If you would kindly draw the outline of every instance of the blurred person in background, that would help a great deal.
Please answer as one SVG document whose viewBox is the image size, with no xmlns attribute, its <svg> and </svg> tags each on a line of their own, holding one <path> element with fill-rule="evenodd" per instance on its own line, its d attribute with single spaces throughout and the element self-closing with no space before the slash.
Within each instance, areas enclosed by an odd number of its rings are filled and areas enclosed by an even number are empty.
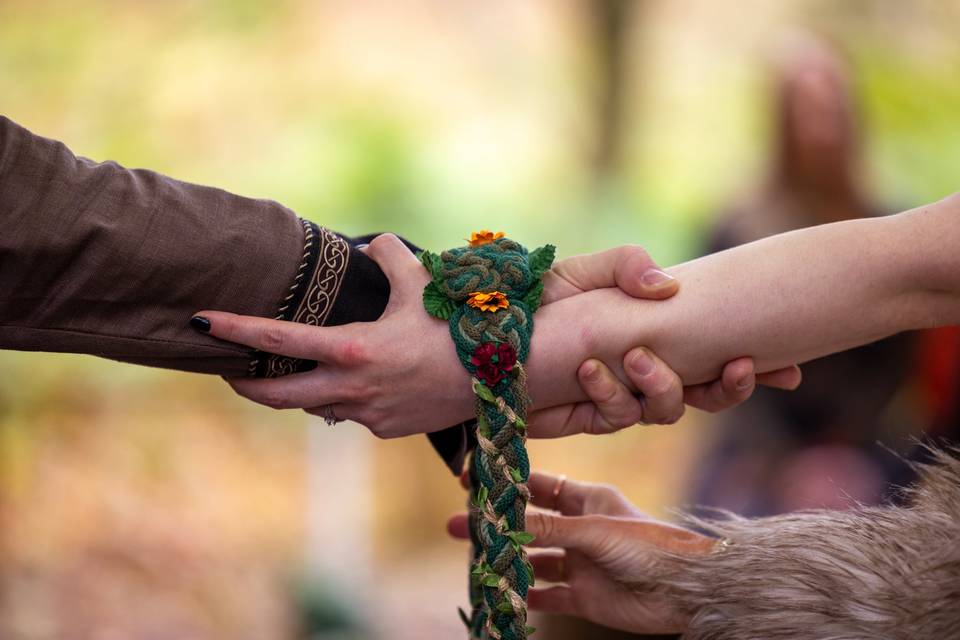
<svg viewBox="0 0 960 640">
<path fill-rule="evenodd" d="M 805 364 L 803 385 L 794 395 L 763 389 L 752 403 L 718 417 L 711 433 L 711 443 L 693 481 L 692 504 L 728 509 L 744 515 L 759 516 L 810 507 L 840 508 L 858 502 L 876 504 L 892 487 L 910 480 L 910 468 L 878 442 L 902 450 L 909 434 L 920 432 L 921 417 L 902 392 L 914 378 L 918 341 L 917 333 L 905 333 Z M 818 224 L 883 215 L 893 210 L 877 203 L 864 182 L 859 115 L 847 67 L 826 43 L 809 37 L 797 41 L 785 51 L 776 68 L 775 132 L 769 176 L 759 187 L 722 212 L 709 243 L 709 252 L 719 251 L 771 235 Z"/>
</svg>

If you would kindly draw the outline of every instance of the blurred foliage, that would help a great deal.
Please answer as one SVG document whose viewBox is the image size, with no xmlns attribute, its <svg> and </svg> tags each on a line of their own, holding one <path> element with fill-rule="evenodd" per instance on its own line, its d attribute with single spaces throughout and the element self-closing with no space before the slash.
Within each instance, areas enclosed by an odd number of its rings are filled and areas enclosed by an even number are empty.
<svg viewBox="0 0 960 640">
<path fill-rule="evenodd" d="M 810 27 L 826 34 L 848 54 L 854 67 L 866 126 L 871 181 L 884 199 L 908 208 L 955 191 L 960 160 L 960 2 L 814 1 L 715 3 L 704 0 L 648 0 L 635 12 L 628 33 L 622 161 L 618 171 L 597 181 L 589 165 L 597 61 L 583 20 L 587 0 L 558 2 L 334 1 L 172 0 L 165 2 L 0 0 L 0 111 L 40 134 L 63 140 L 76 152 L 284 203 L 299 213 L 347 233 L 393 230 L 429 248 L 452 245 L 475 227 L 505 229 L 531 246 L 554 241 L 564 255 L 636 241 L 666 265 L 693 256 L 717 204 L 764 175 L 770 130 L 768 58 L 784 33 Z M 53 638 L 62 630 L 115 630 L 118 638 L 149 628 L 162 636 L 256 638 L 296 634 L 287 588 L 305 542 L 304 435 L 302 418 L 245 405 L 218 381 L 68 356 L 0 353 L 0 504 L 2 508 L 3 638 Z M 453 606 L 462 601 L 462 547 L 444 539 L 441 523 L 463 496 L 421 439 L 369 445 L 377 587 L 362 600 L 377 626 L 398 622 L 393 638 L 420 638 L 456 620 Z M 548 469 L 619 483 L 644 507 L 657 511 L 676 497 L 701 431 L 695 414 L 677 428 L 636 430 L 596 441 L 534 443 L 533 456 Z M 565 453 L 572 446 L 589 446 L 593 455 L 572 468 Z M 423 591 L 423 567 L 434 566 L 442 593 Z M 311 596 L 307 608 L 324 621 L 331 610 Z M 433 496 L 423 507 L 410 496 Z"/>
</svg>

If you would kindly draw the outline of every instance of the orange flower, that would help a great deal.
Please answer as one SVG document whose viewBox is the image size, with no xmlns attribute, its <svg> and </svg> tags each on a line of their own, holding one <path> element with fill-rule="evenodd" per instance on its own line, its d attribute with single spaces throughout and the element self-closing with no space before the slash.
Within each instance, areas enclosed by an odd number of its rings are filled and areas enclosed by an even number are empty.
<svg viewBox="0 0 960 640">
<path fill-rule="evenodd" d="M 511 304 L 504 293 L 497 291 L 487 293 L 483 292 L 475 292 L 471 293 L 467 301 L 468 305 L 479 309 L 485 312 L 495 312 L 499 310 L 508 308 Z"/>
<path fill-rule="evenodd" d="M 471 236 L 469 240 L 469 245 L 472 247 L 480 246 L 491 243 L 495 240 L 502 238 L 506 235 L 501 231 L 495 233 L 488 230 L 484 229 L 479 231 L 471 233 Z"/>
</svg>

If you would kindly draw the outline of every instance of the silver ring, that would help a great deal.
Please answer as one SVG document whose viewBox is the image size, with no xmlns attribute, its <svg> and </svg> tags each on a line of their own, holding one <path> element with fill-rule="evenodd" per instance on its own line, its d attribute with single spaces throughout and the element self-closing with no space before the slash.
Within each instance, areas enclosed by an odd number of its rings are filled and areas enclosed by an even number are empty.
<svg viewBox="0 0 960 640">
<path fill-rule="evenodd" d="M 328 404 L 323 406 L 323 416 L 325 423 L 329 426 L 333 426 L 341 421 L 336 415 L 332 404 Z"/>
<path fill-rule="evenodd" d="M 720 553 L 726 551 L 733 545 L 733 541 L 729 538 L 725 537 L 717 541 L 712 552 L 716 553 Z"/>
</svg>

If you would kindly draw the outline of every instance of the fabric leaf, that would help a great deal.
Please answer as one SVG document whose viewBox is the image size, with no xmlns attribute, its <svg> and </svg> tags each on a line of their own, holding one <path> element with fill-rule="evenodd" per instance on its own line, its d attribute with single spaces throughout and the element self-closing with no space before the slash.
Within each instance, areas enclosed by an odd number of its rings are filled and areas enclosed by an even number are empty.
<svg viewBox="0 0 960 640">
<path fill-rule="evenodd" d="M 442 261 L 438 255 L 428 251 L 421 251 L 417 257 L 430 274 L 433 280 L 437 282 L 441 280 Z"/>
<path fill-rule="evenodd" d="M 435 282 L 431 282 L 424 287 L 423 298 L 424 306 L 428 313 L 433 316 L 442 320 L 449 320 L 456 308 L 456 303 L 445 295 L 437 286 Z"/>
<path fill-rule="evenodd" d="M 529 255 L 529 266 L 534 279 L 540 279 L 550 269 L 555 258 L 556 246 L 548 244 L 534 250 Z"/>
<path fill-rule="evenodd" d="M 542 280 L 538 280 L 528 291 L 526 295 L 524 296 L 523 301 L 529 309 L 530 313 L 533 313 L 537 311 L 541 304 L 542 295 L 544 290 L 544 285 Z"/>
<path fill-rule="evenodd" d="M 521 545 L 527 545 L 534 541 L 535 537 L 534 535 L 524 531 L 517 532 L 511 532 L 507 534 L 511 539 Z"/>
</svg>

